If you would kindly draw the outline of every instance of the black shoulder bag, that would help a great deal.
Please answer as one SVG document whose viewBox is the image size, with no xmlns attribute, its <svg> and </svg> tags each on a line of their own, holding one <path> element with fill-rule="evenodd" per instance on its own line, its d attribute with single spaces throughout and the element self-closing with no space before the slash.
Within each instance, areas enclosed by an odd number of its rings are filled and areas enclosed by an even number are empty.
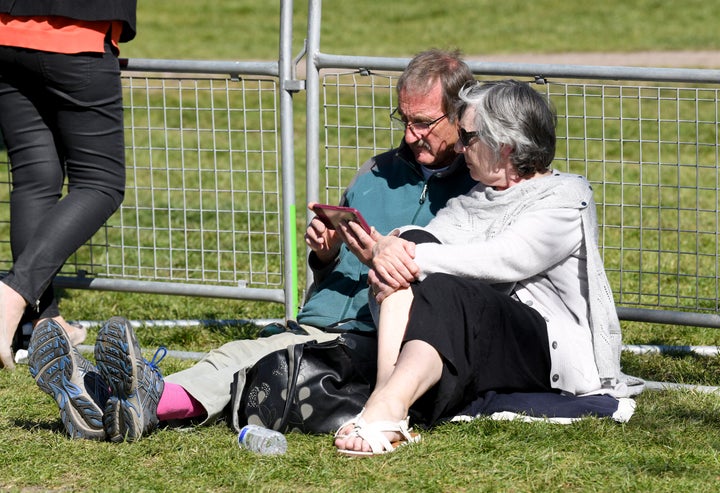
<svg viewBox="0 0 720 493">
<path fill-rule="evenodd" d="M 375 334 L 354 333 L 342 333 L 336 340 L 320 343 L 314 341 L 293 345 L 265 356 L 247 371 L 236 374 L 231 406 L 232 424 L 236 431 L 246 424 L 258 424 L 281 432 L 298 431 L 303 433 L 320 434 L 335 432 L 339 426 L 359 413 L 365 404 L 374 386 L 376 375 L 377 341 Z"/>
</svg>

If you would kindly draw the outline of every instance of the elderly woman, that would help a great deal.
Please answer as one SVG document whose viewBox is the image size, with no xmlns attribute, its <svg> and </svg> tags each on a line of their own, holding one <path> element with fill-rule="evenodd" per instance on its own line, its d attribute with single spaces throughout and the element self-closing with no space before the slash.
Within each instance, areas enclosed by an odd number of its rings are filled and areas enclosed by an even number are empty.
<svg viewBox="0 0 720 493">
<path fill-rule="evenodd" d="M 583 177 L 553 171 L 550 167 L 555 153 L 555 114 L 548 101 L 527 84 L 509 80 L 465 86 L 459 94 L 465 106 L 459 112 L 457 150 L 463 152 L 472 177 L 481 183 L 466 195 L 450 201 L 425 228 L 401 228 L 384 237 L 377 235 L 370 281 L 380 307 L 378 375 L 377 384 L 362 413 L 339 429 L 334 440 L 338 451 L 353 455 L 368 455 L 393 451 L 397 445 L 418 440 L 420 436 L 410 431 L 408 414 L 426 426 L 458 413 L 470 402 L 487 391 L 520 392 L 608 393 L 620 397 L 632 393 L 624 383 L 619 364 L 621 335 L 613 301 L 597 247 L 595 207 L 591 187 Z"/>
</svg>

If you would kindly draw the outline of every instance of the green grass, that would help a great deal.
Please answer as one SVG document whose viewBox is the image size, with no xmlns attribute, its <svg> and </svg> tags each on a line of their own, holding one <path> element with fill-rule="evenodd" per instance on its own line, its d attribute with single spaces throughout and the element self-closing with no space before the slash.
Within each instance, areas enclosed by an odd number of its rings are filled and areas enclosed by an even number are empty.
<svg viewBox="0 0 720 493">
<path fill-rule="evenodd" d="M 337 457 L 330 438 L 289 434 L 289 454 L 275 458 L 253 456 L 237 448 L 235 437 L 224 423 L 191 430 L 163 429 L 135 445 L 71 441 L 64 436 L 55 403 L 35 386 L 25 366 L 12 373 L 0 372 L 0 487 L 7 490 L 170 491 L 583 491 L 717 491 L 720 478 L 720 400 L 717 396 L 686 392 L 646 392 L 637 399 L 637 413 L 625 426 L 605 420 L 589 420 L 570 426 L 479 421 L 468 424 L 443 426 L 423 433 L 423 442 L 388 456 L 363 461 Z M 596 51 L 689 50 L 720 48 L 713 2 L 692 0 L 678 4 L 654 0 L 589 2 L 456 0 L 450 3 L 365 0 L 361 2 L 325 1 L 321 48 L 325 53 L 408 57 L 427 47 L 459 48 L 467 55 L 480 57 L 485 53 Z M 273 60 L 277 55 L 279 1 L 222 0 L 208 3 L 179 0 L 139 2 L 139 37 L 122 49 L 126 57 Z M 275 304 L 201 298 L 69 290 L 62 292 L 62 312 L 70 320 L 103 320 L 117 314 L 140 320 L 193 319 L 245 319 L 282 317 L 283 308 Z M 654 380 L 720 385 L 720 360 L 690 355 L 622 355 L 625 371 Z M 144 328 L 138 331 L 142 345 L 150 351 L 160 343 L 177 350 L 206 351 L 232 339 L 254 337 L 253 326 L 194 328 Z M 635 344 L 667 344 L 720 345 L 720 330 L 624 323 L 624 342 Z M 295 52 L 299 51 L 305 32 L 306 2 L 295 1 Z M 160 366 L 166 375 L 193 364 L 168 357 Z M 173 125 L 194 115 L 176 114 Z M 623 149 L 636 159 L 640 149 Z M 589 159 L 598 158 L 591 145 Z"/>
<path fill-rule="evenodd" d="M 677 50 L 704 50 L 720 48 L 716 28 L 715 3 L 701 0 L 687 0 L 681 7 L 663 0 L 609 0 L 605 2 L 552 0 L 529 2 L 518 0 L 453 0 L 449 2 L 366 0 L 350 2 L 326 1 L 322 3 L 321 50 L 326 53 L 408 57 L 429 47 L 460 48 L 466 54 L 480 57 L 485 53 L 528 53 Z M 146 58 L 207 58 L 253 60 L 274 60 L 278 54 L 280 0 L 260 2 L 251 0 L 221 1 L 209 4 L 187 0 L 156 0 L 139 4 L 137 39 L 123 49 L 124 56 Z M 295 0 L 294 5 L 294 53 L 299 52 L 306 34 L 307 1 Z"/>
<path fill-rule="evenodd" d="M 423 433 L 423 442 L 387 456 L 369 459 L 350 459 L 336 455 L 330 436 L 288 435 L 289 453 L 280 457 L 259 457 L 239 449 L 232 434 L 223 423 L 191 430 L 163 429 L 136 444 L 114 444 L 65 439 L 54 403 L 39 391 L 21 392 L 17 389 L 34 389 L 34 383 L 25 369 L 0 375 L 0 404 L 2 411 L 0 455 L 3 459 L 2 484 L 8 490 L 69 489 L 75 491 L 350 491 L 559 491 L 638 492 L 717 491 L 716 481 L 720 478 L 720 404 L 716 397 L 688 392 L 647 392 L 639 397 L 636 414 L 627 425 L 604 420 L 588 420 L 572 425 L 528 424 L 482 420 L 465 424 L 448 424 Z M 173 371 L 183 366 L 174 362 L 165 368 Z"/>
</svg>

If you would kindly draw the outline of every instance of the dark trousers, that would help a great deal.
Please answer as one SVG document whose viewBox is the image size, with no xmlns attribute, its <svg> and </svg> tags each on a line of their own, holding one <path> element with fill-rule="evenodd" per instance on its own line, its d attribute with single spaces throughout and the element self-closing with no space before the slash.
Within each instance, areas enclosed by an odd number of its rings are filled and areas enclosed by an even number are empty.
<svg viewBox="0 0 720 493">
<path fill-rule="evenodd" d="M 11 164 L 12 188 L 10 203 L 10 232 L 13 266 L 3 281 L 15 290 L 38 311 L 35 318 L 59 315 L 51 282 L 66 260 L 98 230 L 120 205 L 124 196 L 125 168 L 122 92 L 118 59 L 107 41 L 104 54 L 67 55 L 0 46 L 0 126 Z M 67 176 L 67 192 L 63 198 L 63 183 Z"/>
</svg>

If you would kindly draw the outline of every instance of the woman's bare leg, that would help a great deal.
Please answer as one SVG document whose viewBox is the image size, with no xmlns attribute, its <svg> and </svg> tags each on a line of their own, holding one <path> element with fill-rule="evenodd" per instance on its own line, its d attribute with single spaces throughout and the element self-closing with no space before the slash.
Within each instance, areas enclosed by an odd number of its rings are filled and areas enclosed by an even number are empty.
<svg viewBox="0 0 720 493">
<path fill-rule="evenodd" d="M 376 388 L 369 398 L 362 414 L 363 420 L 368 423 L 380 421 L 399 421 L 407 417 L 410 406 L 434 385 L 438 382 L 441 376 L 443 365 L 442 360 L 438 352 L 426 342 L 418 340 L 412 340 L 405 343 L 393 371 L 382 388 Z M 352 425 L 346 429 L 341 430 L 335 444 L 338 449 L 361 451 L 371 451 L 369 444 L 359 437 L 351 435 Z M 397 433 L 386 433 L 387 438 L 392 442 L 401 438 Z"/>
<path fill-rule="evenodd" d="M 411 289 L 402 289 L 392 294 L 380 304 L 380 313 L 378 327 L 378 347 L 377 370 L 376 388 L 383 386 L 390 376 L 394 369 L 397 361 L 409 317 L 409 311 L 414 297 Z"/>
</svg>

